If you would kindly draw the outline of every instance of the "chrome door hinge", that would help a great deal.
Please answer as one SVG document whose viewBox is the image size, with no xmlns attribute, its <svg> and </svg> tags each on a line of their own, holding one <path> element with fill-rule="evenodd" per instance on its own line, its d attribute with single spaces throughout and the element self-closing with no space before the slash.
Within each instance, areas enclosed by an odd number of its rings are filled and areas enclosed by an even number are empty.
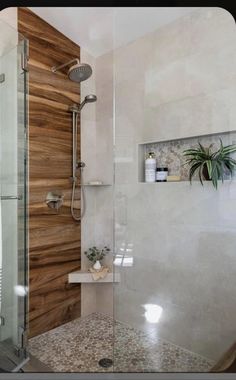
<svg viewBox="0 0 236 380">
<path fill-rule="evenodd" d="M 29 59 L 27 54 L 25 53 L 27 52 L 22 52 L 21 55 L 21 67 L 22 71 L 28 72 L 28 59 Z"/>
<path fill-rule="evenodd" d="M 21 327 L 19 327 L 18 332 L 18 343 L 16 347 L 15 345 L 15 354 L 19 357 L 24 357 L 26 353 L 27 349 L 27 333 L 25 329 Z"/>
<path fill-rule="evenodd" d="M 3 73 L 1 74 L 0 75 L 0 83 L 6 82 L 5 81 L 5 74 Z"/>
<path fill-rule="evenodd" d="M 20 344 L 22 348 L 25 348 L 27 344 L 27 332 L 24 328 L 20 327 L 19 328 L 19 332 Z"/>
<path fill-rule="evenodd" d="M 0 316 L 0 326 L 4 326 L 5 324 L 5 318 L 2 316 Z"/>
</svg>

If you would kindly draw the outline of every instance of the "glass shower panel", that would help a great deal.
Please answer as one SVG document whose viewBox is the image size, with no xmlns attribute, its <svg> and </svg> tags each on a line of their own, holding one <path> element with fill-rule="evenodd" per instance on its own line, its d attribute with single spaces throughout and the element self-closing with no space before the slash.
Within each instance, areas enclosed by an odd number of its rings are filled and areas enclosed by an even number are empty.
<svg viewBox="0 0 236 380">
<path fill-rule="evenodd" d="M 128 44 L 117 48 L 114 53 L 114 109 L 115 125 L 114 129 L 115 145 L 114 151 L 115 173 L 114 200 L 115 217 L 114 226 L 114 271 L 119 273 L 121 282 L 114 284 L 114 370 L 120 372 L 208 372 L 234 342 L 236 329 L 235 318 L 236 262 L 235 257 L 236 237 L 236 179 L 231 180 L 226 169 L 224 183 L 218 182 L 218 189 L 213 188 L 211 181 L 204 181 L 202 186 L 198 177 L 194 177 L 191 186 L 188 179 L 189 169 L 185 164 L 184 149 L 199 147 L 198 142 L 207 148 L 212 144 L 212 152 L 220 148 L 220 138 L 224 146 L 236 143 L 235 120 L 236 88 L 235 83 L 235 46 L 236 38 L 235 21 L 227 11 L 219 8 L 201 8 L 191 12 L 132 41 Z M 145 159 L 149 152 L 154 152 L 158 167 L 168 167 L 170 177 L 167 182 L 145 183 Z M 117 42 L 121 38 L 120 31 L 121 20 L 117 11 L 115 23 L 115 34 Z M 140 10 L 140 20 L 146 9 Z"/>
<path fill-rule="evenodd" d="M 27 149 L 26 128 L 26 73 L 22 68 L 22 63 L 24 59 L 27 47 L 27 43 L 18 33 L 5 23 L 0 22 L 1 36 L 5 35 L 7 43 L 2 47 L 2 54 L 0 58 L 0 182 L 0 240 L 0 266 L 1 270 L 0 305 L 0 368 L 4 371 L 16 371 L 27 358 L 25 329 L 26 331 L 27 293 L 27 263 L 26 204 L 26 153 Z"/>
</svg>

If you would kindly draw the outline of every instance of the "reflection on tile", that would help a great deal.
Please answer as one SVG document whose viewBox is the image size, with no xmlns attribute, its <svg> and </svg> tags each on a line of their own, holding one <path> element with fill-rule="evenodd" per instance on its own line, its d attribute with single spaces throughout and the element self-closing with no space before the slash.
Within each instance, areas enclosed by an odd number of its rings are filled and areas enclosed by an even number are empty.
<svg viewBox="0 0 236 380">
<path fill-rule="evenodd" d="M 177 345 L 217 361 L 234 341 L 236 304 L 233 297 L 236 285 L 235 274 L 236 263 L 235 250 L 236 181 L 227 181 L 220 185 L 218 191 L 212 188 L 211 183 L 205 183 L 203 188 L 196 180 L 192 185 L 184 182 L 148 185 L 144 184 L 137 184 L 121 185 L 116 187 L 116 195 L 119 212 L 116 216 L 116 252 L 121 254 L 120 248 L 126 247 L 128 243 L 133 243 L 133 250 L 134 266 L 127 268 L 115 266 L 121 274 L 121 282 L 115 288 L 115 295 L 116 318 L 146 332 L 151 330 L 152 333 Z M 152 326 L 145 324 L 145 320 L 141 315 L 141 304 L 155 303 L 163 307 L 163 314 L 158 325 Z M 124 211 L 126 215 L 126 224 L 122 231 L 120 227 Z M 126 200 L 125 204 L 119 201 L 123 195 Z"/>
<path fill-rule="evenodd" d="M 153 339 L 142 332 L 102 314 L 94 313 L 87 317 L 75 320 L 39 336 L 30 339 L 30 352 L 39 360 L 56 372 L 207 372 L 213 364 L 213 362 L 192 352 L 188 351 L 161 339 Z M 107 368 L 100 367 L 98 363 L 101 358 L 109 358 L 113 359 L 113 367 Z"/>
</svg>

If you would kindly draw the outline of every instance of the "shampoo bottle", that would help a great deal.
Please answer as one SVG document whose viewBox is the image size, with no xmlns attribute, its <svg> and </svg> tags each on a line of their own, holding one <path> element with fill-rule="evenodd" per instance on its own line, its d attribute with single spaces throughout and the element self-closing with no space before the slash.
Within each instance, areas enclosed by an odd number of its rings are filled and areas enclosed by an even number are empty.
<svg viewBox="0 0 236 380">
<path fill-rule="evenodd" d="M 155 153 L 153 152 L 149 152 L 145 161 L 145 182 L 155 182 L 156 180 L 156 162 Z"/>
</svg>

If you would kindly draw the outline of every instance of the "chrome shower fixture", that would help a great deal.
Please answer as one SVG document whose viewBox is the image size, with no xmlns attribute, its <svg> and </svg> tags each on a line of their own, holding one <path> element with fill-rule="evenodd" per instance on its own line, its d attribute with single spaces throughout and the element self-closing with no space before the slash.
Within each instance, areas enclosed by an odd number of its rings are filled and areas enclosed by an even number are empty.
<svg viewBox="0 0 236 380">
<path fill-rule="evenodd" d="M 69 111 L 72 112 L 72 125 L 73 131 L 72 154 L 72 186 L 71 209 L 71 215 L 75 221 L 79 222 L 85 213 L 86 207 L 86 201 L 84 188 L 83 177 L 83 170 L 85 166 L 85 163 L 81 161 L 77 161 L 77 145 L 78 123 L 78 118 L 80 113 L 82 109 L 86 103 L 91 103 L 96 102 L 97 98 L 95 94 L 90 94 L 85 97 L 81 104 L 73 104 L 70 108 L 69 106 Z M 77 177 L 76 172 L 78 168 L 80 172 L 80 178 L 81 196 L 82 200 L 81 207 L 81 214 L 79 215 L 75 213 L 74 207 L 75 197 L 75 193 L 77 185 Z"/>
<path fill-rule="evenodd" d="M 54 73 L 63 68 L 72 64 L 73 64 L 69 69 L 67 73 L 68 77 L 73 81 L 79 83 L 89 78 L 92 74 L 92 70 L 91 66 L 85 63 L 80 63 L 80 61 L 77 57 L 65 63 L 58 66 L 53 66 L 51 69 Z"/>
<path fill-rule="evenodd" d="M 5 80 L 5 74 L 3 73 L 4 74 L 0 74 L 0 83 L 3 83 Z"/>
<path fill-rule="evenodd" d="M 69 111 L 78 114 L 76 113 L 80 113 L 80 112 L 87 102 L 88 103 L 93 103 L 97 101 L 97 99 L 96 95 L 92 94 L 85 96 L 84 101 L 83 99 L 82 103 L 78 104 L 73 104 L 73 105 L 69 107 Z"/>
<path fill-rule="evenodd" d="M 77 145 L 78 125 L 78 121 L 79 115 L 82 109 L 86 103 L 96 102 L 97 98 L 94 94 L 86 95 L 81 104 L 74 104 L 68 108 L 72 115 L 72 127 L 73 131 L 72 152 L 72 184 L 71 207 L 71 214 L 74 220 L 78 222 L 81 221 L 86 209 L 86 202 L 84 189 L 83 178 L 83 170 L 85 166 L 84 162 L 77 161 Z M 73 81 L 79 83 L 89 78 L 92 74 L 92 70 L 91 66 L 85 63 L 80 63 L 80 61 L 77 57 L 61 65 L 52 67 L 51 69 L 54 73 L 63 68 L 71 65 L 67 73 L 68 77 Z M 80 215 L 76 214 L 74 205 L 75 201 L 75 195 L 77 186 L 80 186 L 81 190 L 81 211 Z M 77 169 L 80 173 L 80 185 L 77 184 Z"/>
<path fill-rule="evenodd" d="M 64 195 L 60 194 L 62 193 L 52 192 L 48 192 L 46 199 L 46 203 L 49 208 L 56 209 L 58 211 L 61 206 L 62 206 L 63 202 Z"/>
<path fill-rule="evenodd" d="M 84 101 L 83 99 L 82 103 L 78 104 L 73 104 L 73 105 L 69 107 L 69 111 L 73 113 L 80 113 L 82 109 L 86 103 L 92 103 L 97 101 L 97 96 L 93 94 L 88 94 L 90 95 L 85 96 Z"/>
<path fill-rule="evenodd" d="M 85 97 L 83 101 L 80 105 L 80 111 L 86 103 L 92 103 L 97 101 L 97 96 L 93 94 L 90 94 L 86 96 Z"/>
</svg>

